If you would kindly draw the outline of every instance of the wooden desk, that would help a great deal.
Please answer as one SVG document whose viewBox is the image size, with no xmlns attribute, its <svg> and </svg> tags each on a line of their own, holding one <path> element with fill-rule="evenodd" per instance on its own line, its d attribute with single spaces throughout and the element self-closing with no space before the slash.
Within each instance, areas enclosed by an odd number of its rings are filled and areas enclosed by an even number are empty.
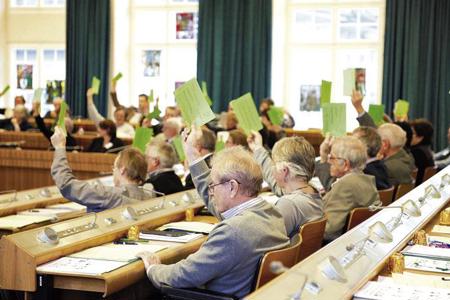
<svg viewBox="0 0 450 300">
<path fill-rule="evenodd" d="M 348 245 L 355 244 L 367 237 L 368 228 L 377 221 L 385 223 L 398 215 L 398 209 L 386 209 L 381 211 L 307 258 L 247 297 L 248 300 L 283 299 L 288 299 L 297 292 L 305 280 L 309 283 L 314 282 L 320 286 L 321 290 L 318 294 L 314 294 L 307 289 L 303 289 L 300 299 L 352 299 L 353 295 L 368 281 L 373 279 L 384 270 L 390 256 L 404 248 L 418 230 L 422 228 L 429 230 L 436 223 L 440 212 L 450 205 L 450 186 L 446 185 L 441 192 L 441 197 L 437 199 L 427 199 L 425 205 L 421 207 L 422 216 L 407 218 L 397 227 L 392 231 L 393 241 L 389 243 L 373 243 L 365 246 L 365 254 L 344 269 L 345 283 L 329 279 L 323 275 L 322 271 L 327 259 L 332 256 L 339 260 L 348 253 L 346 249 Z M 436 187 L 440 186 L 442 175 L 450 173 L 450 166 L 443 170 L 392 204 L 392 206 L 398 206 L 410 199 L 415 201 L 424 194 L 425 187 L 432 184 Z"/>
<path fill-rule="evenodd" d="M 311 144 L 314 148 L 316 153 L 316 157 L 320 155 L 320 146 L 324 139 L 324 135 L 323 137 L 321 130 L 308 130 L 304 131 L 291 129 L 285 129 L 286 134 L 288 137 L 293 136 L 300 136 L 304 137 L 307 141 L 311 143 Z"/>
<path fill-rule="evenodd" d="M 164 208 L 140 216 L 138 220 L 129 220 L 122 217 L 123 207 L 107 210 L 97 214 L 96 221 L 97 227 L 77 234 L 61 238 L 58 244 L 52 245 L 41 243 L 36 237 L 43 228 L 33 229 L 25 232 L 4 236 L 0 241 L 0 253 L 8 253 L 0 256 L 0 289 L 5 289 L 32 292 L 36 291 L 36 267 L 42 264 L 84 249 L 110 242 L 125 236 L 130 226 L 136 225 L 142 228 L 155 228 L 169 222 L 179 221 L 185 219 L 185 211 L 189 208 L 200 209 L 204 205 L 194 190 L 166 196 Z M 95 291 L 107 295 L 124 288 L 144 278 L 145 274 L 142 262 L 135 262 L 112 272 L 98 276 L 80 276 L 76 275 L 62 276 L 54 276 L 54 287 L 59 289 Z M 164 250 L 160 254 L 164 262 L 174 262 L 197 250 L 203 241 L 198 240 L 193 242 Z M 51 228 L 58 232 L 88 223 L 94 219 L 93 215 L 86 216 L 52 225 Z M 130 206 L 137 210 L 153 207 L 160 204 L 162 199 L 157 198 Z M 111 225 L 105 222 L 105 218 L 114 218 L 117 222 Z M 176 206 L 171 205 L 176 201 Z"/>
<path fill-rule="evenodd" d="M 54 184 L 50 174 L 50 169 L 53 158 L 53 151 L 26 150 L 6 149 L 0 149 L 0 178 L 3 178 L 0 182 L 0 191 L 5 190 L 22 190 L 49 186 Z M 93 153 L 67 153 L 69 163 L 75 175 L 79 179 L 86 179 L 99 177 L 102 172 L 111 172 L 113 163 L 117 154 Z"/>
</svg>

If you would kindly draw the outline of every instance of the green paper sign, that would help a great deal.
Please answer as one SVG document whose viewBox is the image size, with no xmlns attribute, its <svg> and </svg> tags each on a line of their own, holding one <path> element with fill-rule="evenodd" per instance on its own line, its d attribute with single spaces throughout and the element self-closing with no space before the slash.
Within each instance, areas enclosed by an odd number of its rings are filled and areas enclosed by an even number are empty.
<svg viewBox="0 0 450 300">
<path fill-rule="evenodd" d="M 328 81 L 322 80 L 321 87 L 320 101 L 321 105 L 325 104 L 326 103 L 330 103 L 331 99 L 331 92 L 332 82 Z"/>
<path fill-rule="evenodd" d="M 175 90 L 175 96 L 177 104 L 181 111 L 182 116 L 184 120 L 187 124 L 189 126 L 193 125 L 197 126 L 201 126 L 209 122 L 215 118 L 215 116 L 208 104 L 198 84 L 197 80 L 193 78 Z"/>
<path fill-rule="evenodd" d="M 154 102 L 154 92 L 152 88 L 151 90 L 148 98 L 148 102 L 150 103 Z"/>
<path fill-rule="evenodd" d="M 323 119 L 323 135 L 329 133 L 333 136 L 342 136 L 346 134 L 346 103 L 328 103 L 323 105 L 322 109 Z"/>
<path fill-rule="evenodd" d="M 153 111 L 147 115 L 147 119 L 155 119 L 159 118 L 159 117 L 161 113 L 161 112 L 158 106 L 155 105 Z"/>
<path fill-rule="evenodd" d="M 370 104 L 368 113 L 372 118 L 376 125 L 379 126 L 383 124 L 384 122 L 384 118 L 383 120 L 384 114 L 384 105 L 380 105 Z"/>
<path fill-rule="evenodd" d="M 92 83 L 91 87 L 93 91 L 93 94 L 97 95 L 99 94 L 99 90 L 101 82 L 100 79 L 98 79 L 95 75 L 92 79 Z"/>
<path fill-rule="evenodd" d="M 409 102 L 405 100 L 401 99 L 399 99 L 399 100 L 395 102 L 394 111 L 394 115 L 400 117 L 406 117 L 408 113 L 409 109 Z"/>
<path fill-rule="evenodd" d="M 34 92 L 33 98 L 33 102 L 39 102 L 40 104 L 42 93 L 43 93 L 43 89 L 41 88 L 37 88 Z"/>
<path fill-rule="evenodd" d="M 207 90 L 207 85 L 205 81 L 202 81 L 201 83 L 202 87 L 201 88 L 204 96 L 209 106 L 213 105 L 212 104 L 212 100 L 209 96 Z"/>
<path fill-rule="evenodd" d="M 112 81 L 115 82 L 116 82 L 123 77 L 122 73 L 120 71 L 117 75 L 112 78 Z"/>
<path fill-rule="evenodd" d="M 67 136 L 67 131 L 65 125 L 65 118 L 67 110 L 67 104 L 64 100 L 61 104 L 60 112 L 59 113 L 58 117 L 57 126 L 59 126 L 62 130 L 63 131 L 65 136 Z"/>
<path fill-rule="evenodd" d="M 136 129 L 135 134 L 132 145 L 133 147 L 138 149 L 139 150 L 143 153 L 145 153 L 146 146 L 150 141 L 153 136 L 153 129 L 144 127 L 140 127 Z"/>
<path fill-rule="evenodd" d="M 185 160 L 185 154 L 184 149 L 182 144 L 182 140 L 180 135 L 178 135 L 172 139 L 172 143 L 175 149 L 177 154 L 180 161 L 180 162 L 184 162 Z"/>
<path fill-rule="evenodd" d="M 4 89 L 0 92 L 0 97 L 4 95 L 9 91 L 10 87 L 10 85 L 6 85 Z"/>
<path fill-rule="evenodd" d="M 224 149 L 225 148 L 225 144 L 224 141 L 220 140 L 217 140 L 216 144 L 215 145 L 215 153 L 217 153 Z"/>
<path fill-rule="evenodd" d="M 237 99 L 231 101 L 230 104 L 237 117 L 239 125 L 245 132 L 248 136 L 253 131 L 260 131 L 263 127 L 254 102 L 250 92 Z"/>
<path fill-rule="evenodd" d="M 276 107 L 272 106 L 267 112 L 267 113 L 272 124 L 276 125 L 280 125 L 283 123 L 284 115 L 284 109 L 281 107 Z"/>
</svg>

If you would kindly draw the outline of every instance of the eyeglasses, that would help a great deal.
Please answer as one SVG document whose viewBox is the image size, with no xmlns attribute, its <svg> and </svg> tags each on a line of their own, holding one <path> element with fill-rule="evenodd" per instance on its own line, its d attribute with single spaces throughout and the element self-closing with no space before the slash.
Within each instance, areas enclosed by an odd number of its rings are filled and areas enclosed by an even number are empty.
<svg viewBox="0 0 450 300">
<path fill-rule="evenodd" d="M 341 157 L 337 157 L 333 155 L 331 154 L 332 153 L 328 154 L 328 159 L 329 161 L 334 160 L 348 160 L 346 159 Z"/>
<path fill-rule="evenodd" d="M 239 184 L 241 183 L 239 182 L 238 181 L 234 179 L 231 179 L 229 180 L 217 183 L 212 183 L 208 185 L 208 191 L 209 195 L 213 195 L 214 193 L 214 188 L 217 186 L 233 181 L 237 182 Z"/>
</svg>

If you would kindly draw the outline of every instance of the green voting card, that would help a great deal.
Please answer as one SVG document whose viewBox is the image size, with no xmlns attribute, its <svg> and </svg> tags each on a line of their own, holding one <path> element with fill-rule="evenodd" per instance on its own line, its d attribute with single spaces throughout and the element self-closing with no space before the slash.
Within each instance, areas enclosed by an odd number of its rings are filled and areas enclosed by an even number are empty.
<svg viewBox="0 0 450 300">
<path fill-rule="evenodd" d="M 405 100 L 401 99 L 399 99 L 399 100 L 395 102 L 394 109 L 394 115 L 398 117 L 406 117 L 408 113 L 409 109 L 409 102 Z"/>
<path fill-rule="evenodd" d="M 92 83 L 91 87 L 93 91 L 93 94 L 98 95 L 99 93 L 100 83 L 101 83 L 100 79 L 98 79 L 95 75 L 92 79 Z"/>
<path fill-rule="evenodd" d="M 159 118 L 159 117 L 161 113 L 161 112 L 158 106 L 156 105 L 155 104 L 153 111 L 147 115 L 147 119 L 155 119 Z"/>
<path fill-rule="evenodd" d="M 43 91 L 43 89 L 41 88 L 37 88 L 34 92 L 33 98 L 33 102 L 39 102 L 39 103 L 41 102 L 41 98 Z"/>
<path fill-rule="evenodd" d="M 178 135 L 172 139 L 172 143 L 175 149 L 177 154 L 180 161 L 180 162 L 184 162 L 185 160 L 185 154 L 184 149 L 182 143 L 182 139 L 180 135 Z"/>
<path fill-rule="evenodd" d="M 4 95 L 9 91 L 10 87 L 10 85 L 6 85 L 4 89 L 0 92 L 0 97 Z"/>
<path fill-rule="evenodd" d="M 209 122 L 215 118 L 215 116 L 208 104 L 195 77 L 175 90 L 175 98 L 184 120 L 187 124 L 189 126 L 193 125 L 197 126 L 201 126 Z"/>
<path fill-rule="evenodd" d="M 148 97 L 148 102 L 150 103 L 154 102 L 154 92 L 152 88 Z"/>
<path fill-rule="evenodd" d="M 321 105 L 325 104 L 326 103 L 330 103 L 331 99 L 331 92 L 332 82 L 328 81 L 322 80 L 321 86 L 320 101 Z"/>
<path fill-rule="evenodd" d="M 212 104 L 212 99 L 209 97 L 207 89 L 207 85 L 205 81 L 202 81 L 201 83 L 202 87 L 201 88 L 205 98 L 209 106 L 213 105 Z"/>
<path fill-rule="evenodd" d="M 276 125 L 280 125 L 283 123 L 284 115 L 284 109 L 281 107 L 276 107 L 272 106 L 267 112 L 269 118 L 272 124 Z"/>
<path fill-rule="evenodd" d="M 60 112 L 59 113 L 58 117 L 57 126 L 59 126 L 62 130 L 65 136 L 67 136 L 67 131 L 65 125 L 65 118 L 67 110 L 67 104 L 64 100 L 61 104 Z"/>
<path fill-rule="evenodd" d="M 230 104 L 238 120 L 239 126 L 244 130 L 247 135 L 251 134 L 252 131 L 260 131 L 263 127 L 254 102 L 251 93 L 247 93 L 239 98 L 231 101 Z"/>
<path fill-rule="evenodd" d="M 360 91 L 362 95 L 366 94 L 365 80 L 366 74 L 366 70 L 363 68 L 349 68 L 351 69 L 346 69 L 343 71 L 344 85 L 344 95 L 347 96 L 352 96 L 353 90 L 355 90 Z"/>
<path fill-rule="evenodd" d="M 150 141 L 153 135 L 153 129 L 144 127 L 140 127 L 136 129 L 135 134 L 132 145 L 133 147 L 138 149 L 139 150 L 143 153 L 145 153 L 146 146 Z"/>
<path fill-rule="evenodd" d="M 322 106 L 323 122 L 323 135 L 329 133 L 333 136 L 342 136 L 346 134 L 346 103 L 327 103 Z"/>
<path fill-rule="evenodd" d="M 117 75 L 112 78 L 112 81 L 115 82 L 116 82 L 123 77 L 122 73 L 120 71 Z"/>
<path fill-rule="evenodd" d="M 225 144 L 224 141 L 220 140 L 217 140 L 215 146 L 215 153 L 217 153 L 224 149 L 225 148 Z"/>
<path fill-rule="evenodd" d="M 383 120 L 384 114 L 384 105 L 380 105 L 370 104 L 368 113 L 372 118 L 375 124 L 378 126 L 382 125 L 384 122 L 384 118 Z"/>
</svg>

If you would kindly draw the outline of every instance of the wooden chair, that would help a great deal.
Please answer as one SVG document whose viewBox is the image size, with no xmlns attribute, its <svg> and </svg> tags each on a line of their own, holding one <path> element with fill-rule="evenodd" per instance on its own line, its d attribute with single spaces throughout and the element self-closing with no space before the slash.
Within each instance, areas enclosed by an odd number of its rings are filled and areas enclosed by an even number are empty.
<svg viewBox="0 0 450 300">
<path fill-rule="evenodd" d="M 427 167 L 424 171 L 423 179 L 422 183 L 423 182 L 427 180 L 433 176 L 437 173 L 437 169 L 436 166 L 430 166 L 432 167 Z"/>
<path fill-rule="evenodd" d="M 378 212 L 376 211 L 371 211 L 366 207 L 362 207 L 360 208 L 356 208 L 351 211 L 348 220 L 347 227 L 347 231 L 348 231 L 358 225 L 372 216 Z"/>
<path fill-rule="evenodd" d="M 399 184 L 396 189 L 394 200 L 394 201 L 398 199 L 409 192 L 413 189 L 414 189 L 415 185 L 412 183 L 408 183 L 406 184 Z"/>
<path fill-rule="evenodd" d="M 283 249 L 271 251 L 265 254 L 262 258 L 258 274 L 257 275 L 255 286 L 255 290 L 259 288 L 271 280 L 277 277 L 280 274 L 275 274 L 271 271 L 270 266 L 272 262 L 277 261 L 281 262 L 285 267 L 289 268 L 293 266 L 297 263 L 297 254 L 301 244 L 302 244 L 301 236 L 298 241 L 292 246 Z"/>
<path fill-rule="evenodd" d="M 298 250 L 297 257 L 297 263 L 301 261 L 321 248 L 327 220 L 326 214 L 324 217 L 318 220 L 306 223 L 300 227 L 299 235 L 302 241 L 302 242 Z"/>
<path fill-rule="evenodd" d="M 383 206 L 386 206 L 392 203 L 394 195 L 395 190 L 395 186 L 391 186 L 393 187 L 384 190 L 380 190 L 378 191 L 380 199 L 380 202 L 381 200 Z"/>
</svg>

